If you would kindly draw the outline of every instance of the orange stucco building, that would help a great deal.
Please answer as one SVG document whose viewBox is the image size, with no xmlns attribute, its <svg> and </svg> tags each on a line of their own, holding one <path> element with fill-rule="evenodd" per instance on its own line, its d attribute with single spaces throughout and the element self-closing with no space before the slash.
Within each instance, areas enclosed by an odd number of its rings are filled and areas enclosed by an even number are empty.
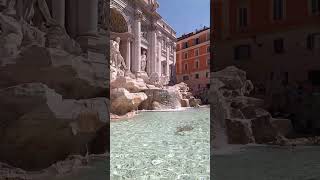
<svg viewBox="0 0 320 180">
<path fill-rule="evenodd" d="M 320 0 L 213 0 L 211 3 L 211 24 L 214 40 L 214 50 L 212 55 L 215 60 L 212 66 L 212 71 L 221 70 L 227 66 L 234 65 L 246 71 L 248 78 L 252 80 L 254 84 L 265 87 L 277 78 L 288 83 L 293 83 L 309 81 L 314 85 L 320 85 Z"/>
<path fill-rule="evenodd" d="M 205 27 L 201 30 L 184 35 L 178 38 L 177 44 L 176 63 L 176 76 L 177 82 L 184 82 L 188 84 L 195 96 L 200 96 L 207 92 L 210 86 L 209 78 L 210 70 L 210 28 Z"/>
</svg>

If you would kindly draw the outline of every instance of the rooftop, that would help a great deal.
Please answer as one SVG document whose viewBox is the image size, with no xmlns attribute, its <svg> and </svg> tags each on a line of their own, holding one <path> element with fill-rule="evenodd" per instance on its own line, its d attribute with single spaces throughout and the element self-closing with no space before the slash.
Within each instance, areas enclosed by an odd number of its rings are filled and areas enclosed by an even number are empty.
<svg viewBox="0 0 320 180">
<path fill-rule="evenodd" d="M 186 34 L 184 34 L 180 37 L 176 39 L 179 41 L 180 41 L 184 39 L 188 38 L 195 35 L 207 30 L 211 28 L 209 27 L 204 26 L 202 29 L 198 30 L 197 29 L 193 32 Z"/>
</svg>

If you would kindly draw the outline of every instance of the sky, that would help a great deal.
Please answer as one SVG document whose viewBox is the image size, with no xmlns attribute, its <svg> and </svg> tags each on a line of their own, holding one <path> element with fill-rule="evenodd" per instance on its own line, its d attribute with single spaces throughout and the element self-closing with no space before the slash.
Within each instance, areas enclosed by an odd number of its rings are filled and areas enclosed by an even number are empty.
<svg viewBox="0 0 320 180">
<path fill-rule="evenodd" d="M 177 33 L 177 37 L 179 37 L 183 34 L 186 34 L 195 31 L 196 29 L 200 29 L 204 26 L 210 27 L 210 0 L 158 0 L 160 6 L 158 12 L 162 17 Z"/>
</svg>

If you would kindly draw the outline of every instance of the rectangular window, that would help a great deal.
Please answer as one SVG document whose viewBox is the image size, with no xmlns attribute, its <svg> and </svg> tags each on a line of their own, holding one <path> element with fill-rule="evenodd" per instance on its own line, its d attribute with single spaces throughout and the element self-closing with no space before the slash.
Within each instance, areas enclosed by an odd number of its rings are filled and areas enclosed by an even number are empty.
<svg viewBox="0 0 320 180">
<path fill-rule="evenodd" d="M 188 52 L 185 52 L 184 55 L 184 59 L 187 59 L 188 57 Z"/>
<path fill-rule="evenodd" d="M 200 75 L 199 77 L 199 74 L 195 74 L 195 79 L 199 79 Z"/>
<path fill-rule="evenodd" d="M 234 48 L 234 59 L 236 60 L 249 59 L 251 56 L 251 49 L 250 45 L 240 45 Z"/>
<path fill-rule="evenodd" d="M 210 66 L 210 58 L 208 58 L 207 61 L 207 66 Z"/>
<path fill-rule="evenodd" d="M 206 78 L 209 78 L 209 72 L 206 72 Z"/>
<path fill-rule="evenodd" d="M 247 27 L 248 23 L 248 13 L 247 8 L 239 8 L 239 24 L 240 28 Z"/>
<path fill-rule="evenodd" d="M 183 79 L 184 81 L 189 80 L 189 76 L 183 76 Z"/>
<path fill-rule="evenodd" d="M 199 56 L 199 49 L 196 49 L 195 52 L 195 56 Z"/>
<path fill-rule="evenodd" d="M 210 51 L 210 46 L 208 46 L 207 49 L 207 53 L 211 52 Z"/>
<path fill-rule="evenodd" d="M 307 49 L 312 50 L 314 49 L 315 42 L 315 38 L 314 34 L 310 34 L 312 35 L 308 35 L 307 40 Z"/>
<path fill-rule="evenodd" d="M 285 52 L 284 51 L 284 40 L 281 38 L 274 40 L 274 52 L 278 54 Z"/>
<path fill-rule="evenodd" d="M 188 48 L 188 42 L 184 42 L 184 48 Z"/>
<path fill-rule="evenodd" d="M 196 60 L 195 64 L 195 68 L 198 69 L 199 69 L 199 60 Z"/>
<path fill-rule="evenodd" d="M 196 45 L 200 44 L 200 40 L 201 39 L 197 38 L 195 40 L 195 45 Z"/>
<path fill-rule="evenodd" d="M 273 19 L 276 20 L 282 20 L 284 16 L 284 0 L 273 0 Z"/>
<path fill-rule="evenodd" d="M 188 69 L 188 65 L 186 63 L 184 66 L 185 71 L 189 70 Z"/>
<path fill-rule="evenodd" d="M 320 0 L 311 0 L 311 13 L 314 15 L 318 15 L 320 12 Z"/>
</svg>

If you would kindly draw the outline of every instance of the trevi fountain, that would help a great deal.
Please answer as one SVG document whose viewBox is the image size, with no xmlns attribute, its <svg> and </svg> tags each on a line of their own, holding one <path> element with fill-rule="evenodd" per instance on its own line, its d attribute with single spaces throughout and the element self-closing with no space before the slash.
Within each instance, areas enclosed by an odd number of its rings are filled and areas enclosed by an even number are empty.
<svg viewBox="0 0 320 180">
<path fill-rule="evenodd" d="M 174 29 L 160 17 L 157 11 L 159 3 L 154 0 L 66 0 L 0 0 L 0 109 L 0 179 L 25 180 L 29 179 L 40 180 L 70 180 L 109 179 L 108 174 L 112 180 L 123 179 L 210 179 L 210 172 L 218 179 L 230 180 L 237 179 L 280 179 L 320 179 L 316 172 L 319 168 L 317 157 L 318 148 L 313 145 L 318 143 L 307 139 L 287 139 L 286 135 L 290 129 L 290 121 L 274 118 L 263 108 L 263 100 L 248 97 L 253 88 L 244 71 L 231 67 L 211 74 L 211 108 L 201 105 L 201 101 L 193 97 L 185 83 L 175 84 L 174 79 L 176 38 Z M 210 152 L 214 163 L 210 167 Z M 210 151 L 210 139 L 213 146 Z M 110 156 L 110 164 L 106 159 Z M 106 14 L 111 14 L 110 20 Z"/>
</svg>

